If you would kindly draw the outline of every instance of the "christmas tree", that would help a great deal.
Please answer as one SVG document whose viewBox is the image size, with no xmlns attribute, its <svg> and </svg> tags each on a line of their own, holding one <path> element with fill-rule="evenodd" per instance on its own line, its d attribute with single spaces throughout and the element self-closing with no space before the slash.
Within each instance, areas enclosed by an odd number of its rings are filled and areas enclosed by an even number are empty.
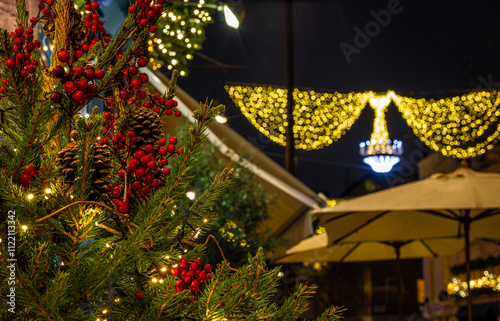
<svg viewBox="0 0 500 321">
<path fill-rule="evenodd" d="M 161 117 L 180 117 L 175 98 L 175 78 L 167 93 L 151 95 L 145 88 L 149 77 L 139 69 L 147 66 L 148 59 L 143 56 L 148 40 L 157 30 L 155 23 L 168 4 L 163 0 L 138 0 L 129 7 L 129 14 L 115 38 L 109 37 L 98 14 L 99 4 L 91 1 L 85 5 L 86 14 L 81 17 L 70 0 L 39 0 L 37 13 L 30 18 L 23 0 L 17 0 L 16 27 L 14 32 L 0 31 L 1 109 L 0 134 L 3 138 L 0 146 L 1 266 L 0 270 L 1 320 L 296 320 L 307 307 L 307 300 L 314 292 L 314 286 L 301 286 L 280 306 L 270 302 L 279 282 L 278 269 L 266 269 L 262 251 L 249 255 L 247 263 L 236 270 L 227 261 L 202 262 L 206 244 L 196 243 L 197 233 L 206 231 L 217 214 L 211 211 L 212 205 L 230 184 L 233 171 L 224 169 L 196 199 L 190 201 L 185 195 L 193 175 L 204 130 L 223 107 L 205 103 L 192 115 L 197 121 L 189 128 L 189 140 L 181 148 L 176 137 L 164 137 Z M 35 37 L 34 29 L 40 24 L 55 43 L 50 68 L 42 70 L 39 58 L 40 43 Z M 103 99 L 108 110 L 102 113 L 96 108 L 88 115 L 79 112 L 92 99 Z M 317 320 L 337 320 L 339 309 L 331 307 Z"/>
</svg>

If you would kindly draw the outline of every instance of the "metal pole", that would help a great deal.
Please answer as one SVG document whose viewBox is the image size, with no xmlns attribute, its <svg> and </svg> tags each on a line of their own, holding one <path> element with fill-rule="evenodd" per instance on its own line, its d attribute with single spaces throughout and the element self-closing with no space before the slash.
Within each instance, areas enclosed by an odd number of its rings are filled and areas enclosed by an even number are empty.
<svg viewBox="0 0 500 321">
<path fill-rule="evenodd" d="M 396 258 L 397 281 L 398 283 L 398 307 L 399 321 L 403 321 L 403 291 L 402 286 L 403 288 L 402 272 L 401 267 L 400 248 L 401 244 L 395 244 Z"/>
<path fill-rule="evenodd" d="M 463 225 L 464 224 L 465 251 L 466 271 L 466 278 L 468 294 L 467 299 L 467 309 L 468 321 L 472 321 L 472 296 L 470 288 L 470 280 L 471 276 L 470 265 L 470 223 L 469 212 L 467 209 L 465 212 Z"/>
<path fill-rule="evenodd" d="M 294 175 L 295 175 L 295 165 L 294 161 L 295 155 L 295 148 L 293 127 L 294 127 L 293 111 L 294 107 L 293 91 L 294 87 L 294 73 L 293 42 L 293 9 L 291 0 L 285 0 L 284 6 L 285 10 L 284 20 L 285 24 L 284 36 L 285 40 L 285 86 L 287 90 L 287 118 L 286 141 L 285 154 L 287 171 Z"/>
</svg>

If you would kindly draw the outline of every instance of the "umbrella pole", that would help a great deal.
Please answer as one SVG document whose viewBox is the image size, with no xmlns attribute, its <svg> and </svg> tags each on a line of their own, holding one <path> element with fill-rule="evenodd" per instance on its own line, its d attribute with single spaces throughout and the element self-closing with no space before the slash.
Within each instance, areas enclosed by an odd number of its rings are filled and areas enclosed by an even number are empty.
<svg viewBox="0 0 500 321">
<path fill-rule="evenodd" d="M 395 243 L 396 261 L 396 268 L 398 284 L 398 303 L 399 321 L 403 321 L 403 299 L 402 282 L 400 252 L 400 245 L 396 244 Z"/>
<path fill-rule="evenodd" d="M 472 321 L 472 297 L 470 289 L 470 281 L 471 277 L 470 264 L 470 227 L 469 212 L 466 212 L 465 215 L 463 224 L 464 224 L 465 251 L 466 274 L 466 278 L 468 294 L 467 299 L 467 305 L 468 321 Z"/>
</svg>

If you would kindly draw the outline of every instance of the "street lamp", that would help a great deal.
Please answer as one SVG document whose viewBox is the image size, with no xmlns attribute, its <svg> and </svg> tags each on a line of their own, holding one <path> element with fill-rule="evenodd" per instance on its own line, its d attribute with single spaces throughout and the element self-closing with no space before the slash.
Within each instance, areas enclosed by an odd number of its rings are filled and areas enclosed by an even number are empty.
<svg viewBox="0 0 500 321">
<path fill-rule="evenodd" d="M 241 21 L 243 20 L 244 14 L 244 10 L 243 6 L 239 0 L 237 4 L 230 4 L 220 1 L 213 3 L 207 3 L 206 4 L 204 0 L 200 0 L 199 3 L 194 2 L 182 1 L 172 1 L 175 3 L 181 3 L 185 5 L 196 6 L 200 8 L 202 7 L 209 8 L 216 8 L 218 11 L 223 13 L 226 24 L 231 28 L 238 29 Z"/>
</svg>

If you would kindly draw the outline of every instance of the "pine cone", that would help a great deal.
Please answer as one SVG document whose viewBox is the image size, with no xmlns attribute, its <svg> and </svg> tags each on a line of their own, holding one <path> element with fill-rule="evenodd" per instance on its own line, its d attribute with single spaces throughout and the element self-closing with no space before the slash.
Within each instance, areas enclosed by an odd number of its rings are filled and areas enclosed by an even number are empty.
<svg viewBox="0 0 500 321">
<path fill-rule="evenodd" d="M 73 183 L 75 179 L 75 174 L 77 161 L 77 157 L 78 142 L 74 141 L 71 142 L 57 154 L 57 160 L 61 167 L 60 171 L 61 175 L 66 183 Z"/>
<path fill-rule="evenodd" d="M 70 11 L 70 19 L 73 23 L 71 26 L 71 30 L 68 34 L 72 36 L 68 38 L 69 42 L 69 46 L 68 50 L 75 51 L 81 49 L 83 44 L 90 44 L 95 35 L 92 32 L 89 28 L 86 28 L 81 16 L 72 5 Z M 55 30 L 55 19 L 46 19 L 43 24 L 43 29 L 45 34 L 49 37 L 54 40 Z"/>
<path fill-rule="evenodd" d="M 98 143 L 95 147 L 94 164 L 93 182 L 92 186 L 101 194 L 108 194 L 111 188 L 110 179 L 110 174 L 112 167 L 111 154 L 108 149 Z"/>
<path fill-rule="evenodd" d="M 137 139 L 136 146 L 137 149 L 143 149 L 148 144 L 155 146 L 160 138 L 164 138 L 162 127 L 163 125 L 160 116 L 151 109 L 146 108 L 142 107 L 136 107 L 132 109 L 131 114 L 130 129 L 134 131 L 136 135 Z"/>
</svg>

